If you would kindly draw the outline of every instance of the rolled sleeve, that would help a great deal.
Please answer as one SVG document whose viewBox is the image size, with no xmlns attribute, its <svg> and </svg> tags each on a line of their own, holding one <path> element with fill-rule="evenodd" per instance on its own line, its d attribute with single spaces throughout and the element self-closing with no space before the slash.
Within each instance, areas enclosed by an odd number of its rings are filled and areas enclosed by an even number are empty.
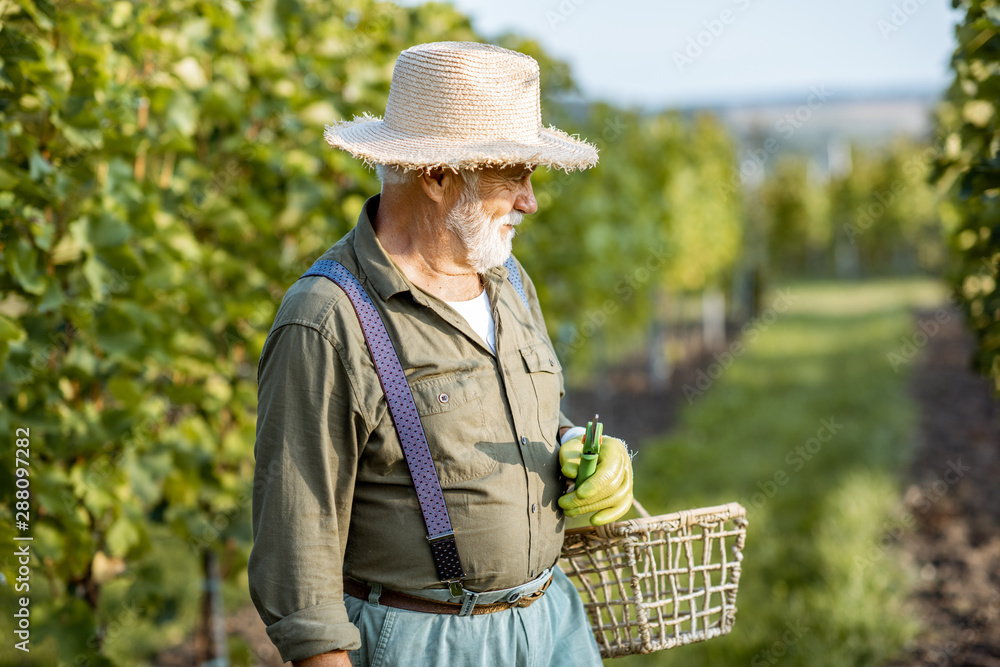
<svg viewBox="0 0 1000 667">
<path fill-rule="evenodd" d="M 357 628 L 349 622 L 345 604 L 341 601 L 318 605 L 289 614 L 267 627 L 268 636 L 278 649 L 284 661 L 300 660 L 334 650 L 354 650 L 360 648 L 360 634 Z"/>
<path fill-rule="evenodd" d="M 314 327 L 294 323 L 274 326 L 265 344 L 259 368 L 258 412 L 253 499 L 254 544 L 248 565 L 250 594 L 271 638 L 284 660 L 300 660 L 332 650 L 360 648 L 360 633 L 349 621 L 343 601 L 342 573 L 357 469 L 359 429 L 366 428 L 356 410 L 350 378 L 334 344 Z"/>
</svg>

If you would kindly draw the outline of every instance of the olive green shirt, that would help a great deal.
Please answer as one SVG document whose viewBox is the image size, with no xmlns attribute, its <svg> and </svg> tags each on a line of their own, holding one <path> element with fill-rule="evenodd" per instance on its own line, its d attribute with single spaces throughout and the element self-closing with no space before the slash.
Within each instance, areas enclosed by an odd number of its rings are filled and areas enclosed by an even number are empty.
<svg viewBox="0 0 1000 667">
<path fill-rule="evenodd" d="M 248 567 L 251 596 L 284 660 L 301 659 L 331 650 L 359 648 L 359 633 L 348 619 L 343 601 L 342 575 L 396 589 L 444 588 L 437 577 L 415 491 L 359 321 L 346 294 L 326 277 L 299 279 L 287 292 L 265 343 L 258 368 L 259 391 L 253 507 L 254 544 Z M 495 320 L 496 356 L 457 311 L 410 283 L 382 248 L 371 226 L 380 200 L 377 195 L 366 202 L 356 227 L 321 257 L 340 262 L 360 280 L 381 315 L 408 379 L 441 483 L 470 591 L 496 590 L 524 584 L 557 562 L 563 540 L 563 516 L 556 499 L 566 490 L 558 465 L 558 429 L 572 424 L 561 414 L 562 371 L 545 329 L 534 286 L 521 270 L 529 309 L 507 279 L 505 267 L 492 268 L 482 276 Z"/>
</svg>

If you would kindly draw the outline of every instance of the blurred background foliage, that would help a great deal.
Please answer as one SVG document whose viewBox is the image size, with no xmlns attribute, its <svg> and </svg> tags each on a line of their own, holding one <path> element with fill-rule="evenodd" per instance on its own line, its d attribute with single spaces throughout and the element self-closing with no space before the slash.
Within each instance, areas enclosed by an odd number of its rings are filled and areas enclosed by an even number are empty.
<svg viewBox="0 0 1000 667">
<path fill-rule="evenodd" d="M 997 283 L 1000 260 L 1000 99 L 1000 5 L 994 0 L 953 0 L 953 6 L 965 11 L 965 17 L 956 29 L 957 47 L 952 60 L 955 78 L 940 109 L 938 122 L 940 139 L 936 145 L 933 179 L 948 190 L 947 202 L 942 208 L 944 218 L 953 230 L 948 241 L 959 259 L 951 274 L 959 302 L 963 304 L 969 322 L 979 341 L 976 365 L 993 378 L 996 390 L 1000 392 L 1000 290 Z"/>
<path fill-rule="evenodd" d="M 441 40 L 481 40 L 466 17 L 442 3 L 406 8 L 364 0 L 2 1 L 0 42 L 0 433 L 30 426 L 32 439 L 33 637 L 43 664 L 136 665 L 188 633 L 205 551 L 214 554 L 233 600 L 245 602 L 245 564 L 249 550 L 257 360 L 284 290 L 353 224 L 365 198 L 379 189 L 374 173 L 322 140 L 322 124 L 384 109 L 395 56 L 412 44 Z M 540 208 L 514 249 L 534 279 L 571 384 L 588 382 L 595 370 L 640 351 L 677 361 L 670 333 L 691 324 L 677 305 L 692 302 L 741 321 L 756 314 L 765 286 L 788 279 L 937 273 L 948 265 L 946 242 L 959 252 L 956 282 L 983 343 L 981 365 L 999 377 L 996 270 L 1000 228 L 997 221 L 998 10 L 991 2 L 970 2 L 955 61 L 956 81 L 940 114 L 940 142 L 845 147 L 848 168 L 817 174 L 805 158 L 789 153 L 764 172 L 745 167 L 737 140 L 711 114 L 651 113 L 577 100 L 570 69 L 529 40 L 506 34 L 495 42 L 533 55 L 542 64 L 543 120 L 596 142 L 602 153 L 599 167 L 581 174 L 539 170 L 533 181 Z M 11 511 L 13 471 L 5 464 L 0 473 L 0 542 L 15 535 Z M 5 438 L 0 455 L 10 462 L 14 441 Z M 940 216 L 936 189 L 951 192 Z M 13 591 L 0 585 L 5 607 Z M 12 560 L 1 571 L 12 581 Z"/>
</svg>

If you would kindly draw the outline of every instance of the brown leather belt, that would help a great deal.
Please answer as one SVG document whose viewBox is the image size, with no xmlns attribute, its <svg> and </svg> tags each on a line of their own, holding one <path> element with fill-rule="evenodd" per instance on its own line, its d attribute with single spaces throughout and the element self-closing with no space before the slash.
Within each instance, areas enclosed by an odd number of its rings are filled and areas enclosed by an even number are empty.
<svg viewBox="0 0 1000 667">
<path fill-rule="evenodd" d="M 378 600 L 378 604 L 407 610 L 430 613 L 458 615 L 462 607 L 462 603 L 453 603 L 422 598 L 383 588 Z M 538 591 L 522 597 L 514 602 L 502 602 L 489 604 L 477 605 L 471 611 L 472 615 L 488 614 L 506 610 L 516 607 L 528 607 L 542 596 L 552 581 L 551 577 Z M 344 592 L 358 599 L 367 600 L 372 589 L 367 585 L 347 577 L 344 577 Z"/>
</svg>

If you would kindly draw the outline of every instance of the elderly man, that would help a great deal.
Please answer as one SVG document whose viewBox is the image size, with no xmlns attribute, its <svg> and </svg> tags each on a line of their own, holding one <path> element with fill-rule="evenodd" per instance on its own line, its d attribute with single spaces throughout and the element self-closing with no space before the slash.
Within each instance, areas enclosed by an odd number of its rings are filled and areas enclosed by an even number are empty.
<svg viewBox="0 0 1000 667">
<path fill-rule="evenodd" d="M 435 43 L 409 48 L 397 59 L 384 120 L 366 117 L 328 127 L 327 141 L 376 166 L 383 190 L 364 205 L 356 227 L 328 251 L 286 294 L 261 354 L 253 511 L 254 545 L 249 564 L 250 593 L 282 657 L 297 665 L 599 665 L 596 641 L 576 590 L 558 567 L 564 517 L 593 512 L 592 523 L 604 523 L 625 514 L 631 503 L 631 465 L 622 441 L 605 436 L 596 473 L 568 494 L 581 457 L 581 432 L 561 414 L 562 377 L 530 279 L 510 255 L 516 226 L 537 208 L 530 181 L 535 165 L 577 170 L 597 163 L 594 147 L 541 124 L 537 62 L 523 54 L 476 43 Z"/>
</svg>

